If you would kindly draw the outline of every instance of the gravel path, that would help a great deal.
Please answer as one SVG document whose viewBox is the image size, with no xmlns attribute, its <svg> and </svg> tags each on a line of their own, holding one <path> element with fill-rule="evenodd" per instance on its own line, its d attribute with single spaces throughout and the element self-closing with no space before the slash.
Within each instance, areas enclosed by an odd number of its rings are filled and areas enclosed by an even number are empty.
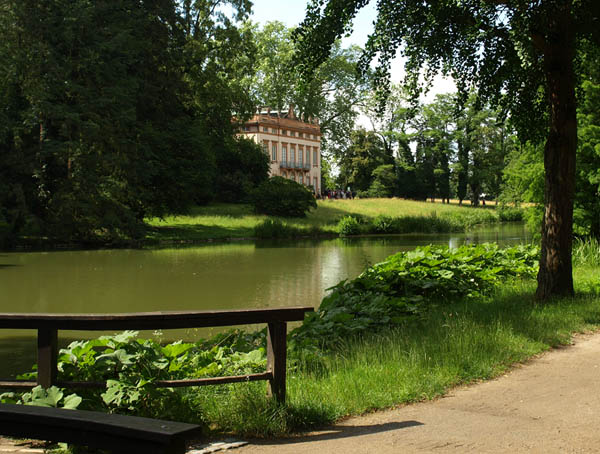
<svg viewBox="0 0 600 454">
<path fill-rule="evenodd" d="M 520 452 L 543 453 L 600 453 L 600 334 L 577 336 L 574 345 L 553 350 L 494 380 L 454 390 L 445 398 L 349 419 L 328 429 L 285 440 L 255 441 L 246 447 L 236 450 L 236 454 L 361 453 L 393 454 L 402 453 L 511 453 Z"/>
</svg>

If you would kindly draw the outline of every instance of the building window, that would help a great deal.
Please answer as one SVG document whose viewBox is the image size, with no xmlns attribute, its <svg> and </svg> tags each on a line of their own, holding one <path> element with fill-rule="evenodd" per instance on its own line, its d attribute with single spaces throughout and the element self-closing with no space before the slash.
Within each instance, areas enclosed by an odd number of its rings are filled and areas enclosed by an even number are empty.
<svg viewBox="0 0 600 454">
<path fill-rule="evenodd" d="M 276 130 L 273 128 L 272 127 L 271 132 L 274 134 L 276 134 Z"/>
<path fill-rule="evenodd" d="M 287 173 L 285 170 L 282 174 L 283 178 L 287 178 Z"/>
<path fill-rule="evenodd" d="M 313 166 L 318 167 L 318 149 L 314 149 L 313 154 Z"/>
<path fill-rule="evenodd" d="M 264 141 L 262 145 L 263 151 L 264 153 L 268 154 L 268 142 L 266 141 Z"/>
<path fill-rule="evenodd" d="M 306 154 L 306 163 L 310 165 L 310 147 L 307 147 Z"/>
<path fill-rule="evenodd" d="M 293 146 L 290 149 L 290 160 L 293 164 L 294 163 L 296 162 L 295 149 Z"/>
<path fill-rule="evenodd" d="M 263 132 L 269 132 L 269 128 L 267 127 L 263 127 Z"/>
<path fill-rule="evenodd" d="M 277 161 L 277 145 L 278 144 L 274 143 L 272 145 L 272 161 Z"/>
<path fill-rule="evenodd" d="M 304 178 L 302 174 L 299 177 L 299 182 L 300 184 L 304 184 Z"/>
<path fill-rule="evenodd" d="M 286 130 L 282 130 L 282 135 L 285 135 L 283 136 L 287 135 L 287 131 Z"/>
<path fill-rule="evenodd" d="M 287 147 L 288 146 L 284 145 L 282 147 L 282 160 L 285 164 L 287 160 Z"/>
<path fill-rule="evenodd" d="M 250 127 L 248 126 L 244 126 L 244 131 L 250 131 Z"/>
<path fill-rule="evenodd" d="M 298 154 L 298 160 L 300 165 L 302 166 L 303 162 L 304 149 L 303 151 L 303 149 L 299 147 Z"/>
<path fill-rule="evenodd" d="M 290 178 L 294 181 L 296 181 L 296 175 L 293 173 L 291 173 L 291 177 Z"/>
</svg>

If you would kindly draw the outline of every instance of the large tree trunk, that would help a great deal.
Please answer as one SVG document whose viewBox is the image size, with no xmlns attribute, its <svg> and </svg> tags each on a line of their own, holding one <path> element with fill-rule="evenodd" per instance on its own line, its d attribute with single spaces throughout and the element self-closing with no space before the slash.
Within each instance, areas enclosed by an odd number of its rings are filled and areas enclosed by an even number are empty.
<svg viewBox="0 0 600 454">
<path fill-rule="evenodd" d="M 542 239 L 540 263 L 536 296 L 538 300 L 547 300 L 554 296 L 566 296 L 574 294 L 572 273 L 572 228 L 577 135 L 575 81 L 573 65 L 575 43 L 570 0 L 562 1 L 556 12 L 549 17 L 548 21 L 544 46 L 544 64 L 550 107 L 550 130 L 544 151 L 545 177 L 545 210 L 542 226 Z"/>
</svg>

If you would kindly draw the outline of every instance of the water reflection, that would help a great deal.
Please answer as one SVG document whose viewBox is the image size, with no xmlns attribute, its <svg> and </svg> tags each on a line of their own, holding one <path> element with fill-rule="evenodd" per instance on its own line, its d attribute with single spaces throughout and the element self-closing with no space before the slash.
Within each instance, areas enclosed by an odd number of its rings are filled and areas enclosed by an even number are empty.
<svg viewBox="0 0 600 454">
<path fill-rule="evenodd" d="M 313 240 L 290 242 L 233 242 L 192 247 L 149 250 L 120 250 L 7 253 L 0 257 L 0 312 L 98 313 L 167 310 L 202 310 L 305 305 L 318 306 L 327 289 L 342 280 L 355 277 L 369 264 L 377 263 L 393 253 L 412 249 L 418 245 L 434 243 L 457 247 L 462 244 L 495 241 L 502 244 L 513 244 L 530 240 L 522 225 L 505 225 L 461 235 L 409 235 L 347 239 Z M 0 334 L 0 364 L 6 364 L 15 336 L 30 335 L 2 330 Z M 195 337 L 198 332 L 176 334 Z M 75 333 L 62 333 L 71 337 Z"/>
</svg>

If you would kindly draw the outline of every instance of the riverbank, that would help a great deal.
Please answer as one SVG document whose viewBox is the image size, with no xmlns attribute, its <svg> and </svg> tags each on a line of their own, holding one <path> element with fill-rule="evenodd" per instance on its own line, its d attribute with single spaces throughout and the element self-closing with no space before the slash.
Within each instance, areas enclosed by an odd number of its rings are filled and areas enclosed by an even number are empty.
<svg viewBox="0 0 600 454">
<path fill-rule="evenodd" d="M 477 208 L 455 204 L 447 204 L 415 201 L 394 198 L 390 199 L 319 200 L 317 209 L 309 212 L 305 218 L 292 218 L 270 217 L 253 213 L 251 206 L 242 204 L 220 204 L 194 208 L 189 214 L 180 216 L 170 216 L 163 219 L 154 218 L 146 220 L 149 230 L 145 240 L 149 243 L 190 242 L 237 239 L 313 237 L 334 237 L 344 233 L 344 220 L 351 218 L 359 227 L 347 234 L 439 233 L 462 232 L 474 226 L 522 219 L 520 210 L 516 209 L 501 210 L 491 206 Z M 399 219 L 402 226 L 394 228 L 390 220 Z"/>
<path fill-rule="evenodd" d="M 271 437 L 321 427 L 349 416 L 437 397 L 460 385 L 491 378 L 503 373 L 515 364 L 553 347 L 568 344 L 573 333 L 598 329 L 600 322 L 600 269 L 598 265 L 598 243 L 581 251 L 576 247 L 575 266 L 576 297 L 558 300 L 543 306 L 535 306 L 533 298 L 535 283 L 533 278 L 505 278 L 504 274 L 522 269 L 530 277 L 534 268 L 530 253 L 504 254 L 485 247 L 462 254 L 459 250 L 446 260 L 455 264 L 448 268 L 435 256 L 408 255 L 407 269 L 412 273 L 421 273 L 413 260 L 424 260 L 431 275 L 443 276 L 464 268 L 460 263 L 469 264 L 473 276 L 465 275 L 462 280 L 451 279 L 446 287 L 437 289 L 438 293 L 467 292 L 466 296 L 451 303 L 441 299 L 439 304 L 428 305 L 427 312 L 416 311 L 412 308 L 398 305 L 399 301 L 388 301 L 403 312 L 414 315 L 405 321 L 397 320 L 398 313 L 382 314 L 376 304 L 360 317 L 382 322 L 388 316 L 390 327 L 380 327 L 361 332 L 355 317 L 350 324 L 347 315 L 329 302 L 330 313 L 319 318 L 326 324 L 330 322 L 353 328 L 353 335 L 341 334 L 343 339 L 324 349 L 302 345 L 291 353 L 288 374 L 288 400 L 285 406 L 278 406 L 266 398 L 263 383 L 248 383 L 176 391 L 166 396 L 156 394 L 140 402 L 153 402 L 163 416 L 167 412 L 175 419 L 193 418 L 205 422 L 213 433 L 234 433 L 245 436 Z M 201 366 L 212 372 L 244 373 L 245 368 L 264 367 L 264 353 L 260 350 L 261 336 L 221 337 L 214 347 L 193 361 L 202 361 Z M 232 346 L 247 345 L 247 341 L 259 349 L 240 354 L 226 350 Z M 138 379 L 126 382 L 125 392 L 136 395 L 147 390 L 137 387 Z M 126 353 L 119 355 L 127 358 L 137 352 L 120 343 L 116 348 Z M 432 288 L 425 278 L 416 286 L 428 293 Z M 464 284 L 472 281 L 475 275 L 478 297 Z M 524 269 L 512 260 L 527 257 Z M 485 281 L 497 285 L 493 292 L 486 291 Z M 479 266 L 489 261 L 493 254 L 498 257 L 488 266 Z M 103 358 L 112 358 L 108 351 L 103 351 Z M 81 359 L 80 364 L 93 364 Z M 173 357 L 174 364 L 183 364 Z"/>
<path fill-rule="evenodd" d="M 145 233 L 138 239 L 112 237 L 104 239 L 101 233 L 97 238 L 88 240 L 53 239 L 31 232 L 11 240 L 0 238 L 0 250 L 70 250 L 135 248 L 245 240 L 270 239 L 332 238 L 337 236 L 380 235 L 416 233 L 450 233 L 465 232 L 474 227 L 502 222 L 523 220 L 523 209 L 491 206 L 472 207 L 468 205 L 460 206 L 456 203 L 424 202 L 394 198 L 390 199 L 334 199 L 318 200 L 317 209 L 308 212 L 306 218 L 293 218 L 273 217 L 254 213 L 251 204 L 215 204 L 194 207 L 186 214 L 144 219 Z"/>
</svg>

